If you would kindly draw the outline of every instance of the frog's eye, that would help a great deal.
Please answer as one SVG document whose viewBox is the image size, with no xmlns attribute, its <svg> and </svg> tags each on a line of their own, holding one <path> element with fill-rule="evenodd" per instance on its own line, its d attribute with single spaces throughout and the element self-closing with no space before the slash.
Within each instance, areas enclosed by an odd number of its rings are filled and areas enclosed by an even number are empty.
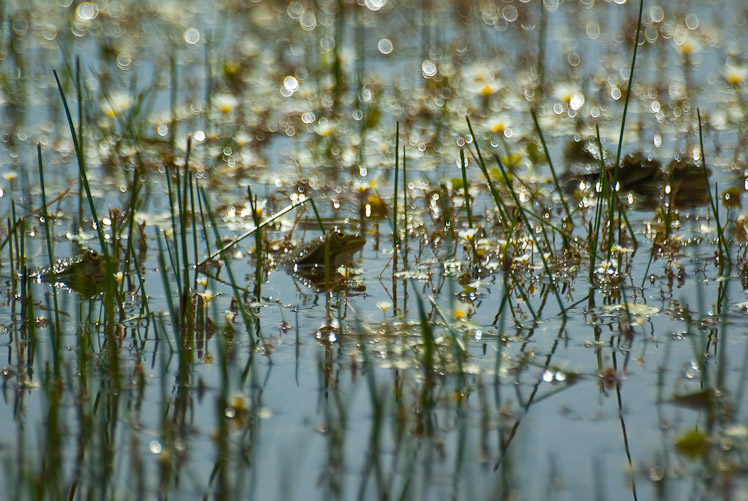
<svg viewBox="0 0 748 501">
<path fill-rule="evenodd" d="M 335 231 L 335 237 L 339 240 L 343 240 L 345 237 L 345 233 L 339 230 Z"/>
<path fill-rule="evenodd" d="M 100 257 L 99 253 L 93 250 L 89 250 L 89 255 L 91 259 L 98 260 L 100 259 Z"/>
</svg>

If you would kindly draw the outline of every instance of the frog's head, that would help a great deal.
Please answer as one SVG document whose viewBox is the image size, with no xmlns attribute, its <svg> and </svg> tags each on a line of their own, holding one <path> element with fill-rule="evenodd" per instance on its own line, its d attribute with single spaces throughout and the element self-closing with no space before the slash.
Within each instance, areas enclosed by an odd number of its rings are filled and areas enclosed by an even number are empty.
<svg viewBox="0 0 748 501">
<path fill-rule="evenodd" d="M 70 266 L 75 268 L 75 273 L 82 276 L 90 277 L 91 280 L 97 281 L 101 280 L 106 270 L 106 264 L 107 262 L 102 254 L 92 249 L 84 248 L 78 262 Z M 109 259 L 115 262 L 114 258 L 110 256 Z"/>
<path fill-rule="evenodd" d="M 338 266 L 350 262 L 353 255 L 357 252 L 362 249 L 367 240 L 362 236 L 357 234 L 348 234 L 336 228 L 326 233 L 325 238 L 325 244 L 329 250 L 330 262 L 331 266 Z M 324 254 L 321 258 L 324 259 Z"/>
</svg>

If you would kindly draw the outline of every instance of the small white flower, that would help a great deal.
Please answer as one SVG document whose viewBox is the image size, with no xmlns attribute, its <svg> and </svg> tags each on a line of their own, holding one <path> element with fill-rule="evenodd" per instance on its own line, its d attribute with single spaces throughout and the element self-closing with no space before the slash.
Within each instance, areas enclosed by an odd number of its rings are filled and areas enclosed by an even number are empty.
<svg viewBox="0 0 748 501">
<path fill-rule="evenodd" d="M 728 84 L 733 85 L 739 85 L 746 82 L 748 79 L 748 68 L 742 67 L 736 67 L 728 66 L 723 75 Z"/>
<path fill-rule="evenodd" d="M 385 301 L 381 301 L 376 303 L 377 308 L 378 308 L 382 311 L 386 311 L 392 307 L 392 303 Z"/>
<path fill-rule="evenodd" d="M 132 107 L 133 103 L 131 96 L 127 93 L 119 92 L 110 96 L 110 98 L 104 101 L 101 106 L 101 109 L 107 116 L 112 117 Z"/>
<path fill-rule="evenodd" d="M 238 100 L 235 96 L 230 94 L 223 93 L 216 95 L 213 99 L 213 103 L 214 107 L 224 115 L 230 113 L 238 104 Z"/>
</svg>

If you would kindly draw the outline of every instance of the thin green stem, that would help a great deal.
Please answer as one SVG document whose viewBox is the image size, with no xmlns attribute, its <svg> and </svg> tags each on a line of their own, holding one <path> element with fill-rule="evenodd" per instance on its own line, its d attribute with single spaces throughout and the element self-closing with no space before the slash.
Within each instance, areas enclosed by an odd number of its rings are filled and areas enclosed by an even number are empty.
<svg viewBox="0 0 748 501">
<path fill-rule="evenodd" d="M 573 220 L 567 203 L 563 196 L 563 190 L 561 189 L 559 181 L 554 168 L 550 153 L 547 146 L 546 142 L 538 121 L 535 109 L 531 107 L 530 111 L 535 127 L 537 133 L 541 142 L 551 173 L 555 188 L 559 194 L 562 204 L 568 220 L 573 229 Z"/>
</svg>

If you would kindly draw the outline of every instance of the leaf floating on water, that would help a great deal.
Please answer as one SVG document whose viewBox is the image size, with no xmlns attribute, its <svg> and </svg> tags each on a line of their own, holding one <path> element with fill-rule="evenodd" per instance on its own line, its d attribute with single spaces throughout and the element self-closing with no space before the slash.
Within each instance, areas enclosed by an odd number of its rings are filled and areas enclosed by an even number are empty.
<svg viewBox="0 0 748 501">
<path fill-rule="evenodd" d="M 429 274 L 421 271 L 402 271 L 395 273 L 395 277 L 399 279 L 410 279 L 422 281 L 426 281 L 430 278 Z"/>
<path fill-rule="evenodd" d="M 479 365 L 475 364 L 464 364 L 462 368 L 463 369 L 463 373 L 466 374 L 477 375 L 481 373 L 481 369 Z"/>
<path fill-rule="evenodd" d="M 682 454 L 692 458 L 696 458 L 703 457 L 708 452 L 709 446 L 708 437 L 704 434 L 695 429 L 680 436 L 675 438 L 675 446 L 677 451 Z"/>
<path fill-rule="evenodd" d="M 640 325 L 647 321 L 651 317 L 659 313 L 661 311 L 654 307 L 644 304 L 633 303 L 625 305 L 620 304 L 616 305 L 607 305 L 602 307 L 603 312 L 609 313 L 618 312 L 625 316 L 627 313 L 632 317 L 630 322 L 636 325 Z"/>
<path fill-rule="evenodd" d="M 743 302 L 735 304 L 736 307 L 740 309 L 743 313 L 748 313 L 748 301 L 744 302 Z"/>
<path fill-rule="evenodd" d="M 697 409 L 709 408 L 713 406 L 717 401 L 718 396 L 715 390 L 710 389 L 707 389 L 689 393 L 673 395 L 673 403 L 680 406 Z"/>
<path fill-rule="evenodd" d="M 748 427 L 744 425 L 738 424 L 725 427 L 724 431 L 724 435 L 731 438 L 744 440 L 744 439 L 748 438 Z"/>
</svg>

